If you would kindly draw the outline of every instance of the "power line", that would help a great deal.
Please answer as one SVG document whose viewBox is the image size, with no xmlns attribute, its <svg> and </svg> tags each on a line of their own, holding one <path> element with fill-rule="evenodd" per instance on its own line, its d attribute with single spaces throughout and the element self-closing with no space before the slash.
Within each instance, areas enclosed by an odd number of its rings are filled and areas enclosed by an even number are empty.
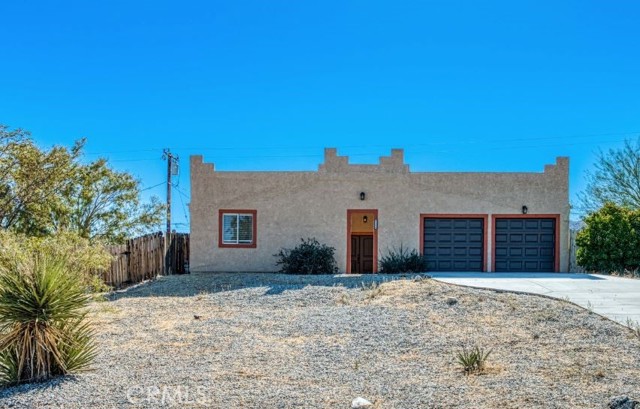
<svg viewBox="0 0 640 409">
<path fill-rule="evenodd" d="M 148 149 L 127 150 L 119 151 L 97 152 L 87 152 L 84 154 L 93 156 L 96 155 L 104 155 L 115 154 L 128 153 L 149 152 L 158 151 L 162 151 L 162 148 L 152 148 Z"/>
<path fill-rule="evenodd" d="M 183 196 L 188 199 L 188 198 L 178 187 L 174 185 L 174 187 L 179 194 L 180 202 L 181 202 L 185 218 L 186 221 L 189 222 L 189 218 L 188 213 L 186 210 L 186 207 L 183 198 Z"/>
<path fill-rule="evenodd" d="M 143 192 L 154 188 L 165 184 L 167 182 L 161 182 L 157 184 L 140 190 L 140 192 Z"/>
<path fill-rule="evenodd" d="M 177 192 L 178 190 L 178 193 L 184 197 L 185 199 L 190 200 L 189 196 L 187 195 L 180 189 L 175 185 L 174 184 L 174 189 L 175 187 Z"/>
<path fill-rule="evenodd" d="M 633 131 L 629 132 L 614 132 L 594 134 L 577 134 L 558 136 L 511 138 L 507 140 L 503 139 L 488 139 L 478 136 L 474 137 L 473 140 L 465 139 L 461 139 L 457 140 L 450 137 L 438 137 L 438 140 L 426 143 L 412 144 L 404 144 L 404 148 L 421 147 L 437 145 L 464 144 L 476 143 L 481 144 L 494 143 L 517 142 L 536 141 L 581 138 L 588 138 L 610 136 L 619 136 L 640 135 L 640 131 Z M 246 151 L 251 150 L 286 149 L 321 149 L 325 146 L 302 145 L 294 146 L 275 145 L 267 146 L 227 146 L 209 147 L 205 146 L 180 148 L 181 151 L 215 151 L 238 150 Z M 103 155 L 127 153 L 154 152 L 162 151 L 162 148 L 147 148 L 145 149 L 101 152 L 88 152 L 87 155 Z M 389 145 L 372 145 L 338 145 L 337 148 L 342 149 L 369 148 L 376 148 L 385 147 Z M 127 162 L 156 160 L 155 159 L 134 159 L 114 160 L 112 161 Z"/>
<path fill-rule="evenodd" d="M 552 147 L 574 146 L 591 145 L 601 143 L 612 143 L 623 142 L 627 139 L 615 139 L 613 140 L 587 141 L 579 142 L 568 141 L 564 143 L 551 144 L 547 143 L 541 144 L 519 145 L 505 146 L 504 144 L 512 141 L 500 141 L 500 143 L 491 143 L 491 141 L 479 141 L 474 143 L 482 144 L 482 148 L 489 148 L 492 150 L 512 150 L 532 149 Z M 302 154 L 294 153 L 288 154 L 266 155 L 215 155 L 219 158 L 240 159 L 279 159 L 302 158 L 317 158 L 321 159 L 323 155 L 322 151 L 314 154 Z M 406 145 L 402 148 L 409 148 L 409 153 L 413 154 L 420 153 L 449 153 L 454 152 L 459 153 L 456 147 L 464 143 L 443 144 L 433 149 L 425 150 L 415 150 L 410 148 L 419 146 L 424 147 L 429 145 Z M 362 152 L 349 154 L 348 157 L 356 157 L 379 156 L 380 151 L 365 153 Z M 148 161 L 157 160 L 151 158 L 147 159 L 117 160 L 117 162 L 129 162 Z M 473 143 L 465 141 L 464 145 L 469 145 Z M 368 149 L 375 146 L 367 145 Z M 195 152 L 202 152 L 202 150 L 194 151 Z M 344 149 L 342 146 L 339 150 Z"/>
</svg>

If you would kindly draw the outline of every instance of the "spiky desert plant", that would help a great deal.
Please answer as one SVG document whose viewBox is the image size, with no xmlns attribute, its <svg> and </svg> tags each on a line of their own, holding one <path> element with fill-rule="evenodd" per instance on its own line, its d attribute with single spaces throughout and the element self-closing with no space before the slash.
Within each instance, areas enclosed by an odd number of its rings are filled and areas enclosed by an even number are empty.
<svg viewBox="0 0 640 409">
<path fill-rule="evenodd" d="M 80 276 L 70 269 L 67 262 L 62 258 L 38 254 L 29 259 L 0 265 L 0 383 L 7 384 L 40 381 L 59 375 L 64 375 L 86 369 L 95 356 L 96 349 L 93 339 L 93 332 L 86 318 L 88 304 L 90 299 Z"/>
<path fill-rule="evenodd" d="M 486 361 L 492 350 L 485 351 L 482 347 L 477 346 L 469 348 L 465 347 L 456 353 L 458 364 L 461 366 L 466 374 L 477 372 L 481 372 L 485 367 Z"/>
</svg>

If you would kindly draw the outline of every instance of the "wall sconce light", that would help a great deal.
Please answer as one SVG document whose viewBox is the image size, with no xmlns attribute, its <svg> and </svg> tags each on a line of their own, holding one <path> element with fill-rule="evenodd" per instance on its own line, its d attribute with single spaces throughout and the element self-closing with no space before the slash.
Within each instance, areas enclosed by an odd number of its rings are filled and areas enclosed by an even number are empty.
<svg viewBox="0 0 640 409">
<path fill-rule="evenodd" d="M 528 212 L 528 207 L 526 206 L 522 206 L 522 214 L 525 214 L 525 216 Z"/>
<path fill-rule="evenodd" d="M 367 215 L 364 215 L 362 219 L 363 223 L 367 223 L 368 221 L 368 219 Z"/>
<path fill-rule="evenodd" d="M 366 196 L 365 193 L 366 192 L 361 192 L 360 195 L 360 200 L 364 201 Z"/>
</svg>

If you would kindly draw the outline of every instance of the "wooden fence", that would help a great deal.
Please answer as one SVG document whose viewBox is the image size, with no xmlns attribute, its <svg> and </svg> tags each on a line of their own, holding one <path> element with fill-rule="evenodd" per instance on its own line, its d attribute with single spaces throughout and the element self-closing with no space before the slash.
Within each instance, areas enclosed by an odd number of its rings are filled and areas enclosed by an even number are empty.
<svg viewBox="0 0 640 409">
<path fill-rule="evenodd" d="M 163 274 L 183 274 L 189 272 L 189 235 L 182 233 L 171 233 L 168 248 L 165 249 L 165 236 L 161 233 L 154 233 L 128 240 L 125 244 L 107 247 L 113 258 L 110 268 L 102 273 L 105 284 L 117 288 L 151 279 Z"/>
</svg>

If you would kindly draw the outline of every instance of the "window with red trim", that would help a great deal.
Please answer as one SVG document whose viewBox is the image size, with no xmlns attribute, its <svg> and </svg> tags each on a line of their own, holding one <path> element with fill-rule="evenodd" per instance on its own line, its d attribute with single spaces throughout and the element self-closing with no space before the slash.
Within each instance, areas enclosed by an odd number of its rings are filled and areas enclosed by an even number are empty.
<svg viewBox="0 0 640 409">
<path fill-rule="evenodd" d="M 220 210 L 219 215 L 219 247 L 256 247 L 256 224 L 257 212 L 254 210 Z"/>
</svg>

